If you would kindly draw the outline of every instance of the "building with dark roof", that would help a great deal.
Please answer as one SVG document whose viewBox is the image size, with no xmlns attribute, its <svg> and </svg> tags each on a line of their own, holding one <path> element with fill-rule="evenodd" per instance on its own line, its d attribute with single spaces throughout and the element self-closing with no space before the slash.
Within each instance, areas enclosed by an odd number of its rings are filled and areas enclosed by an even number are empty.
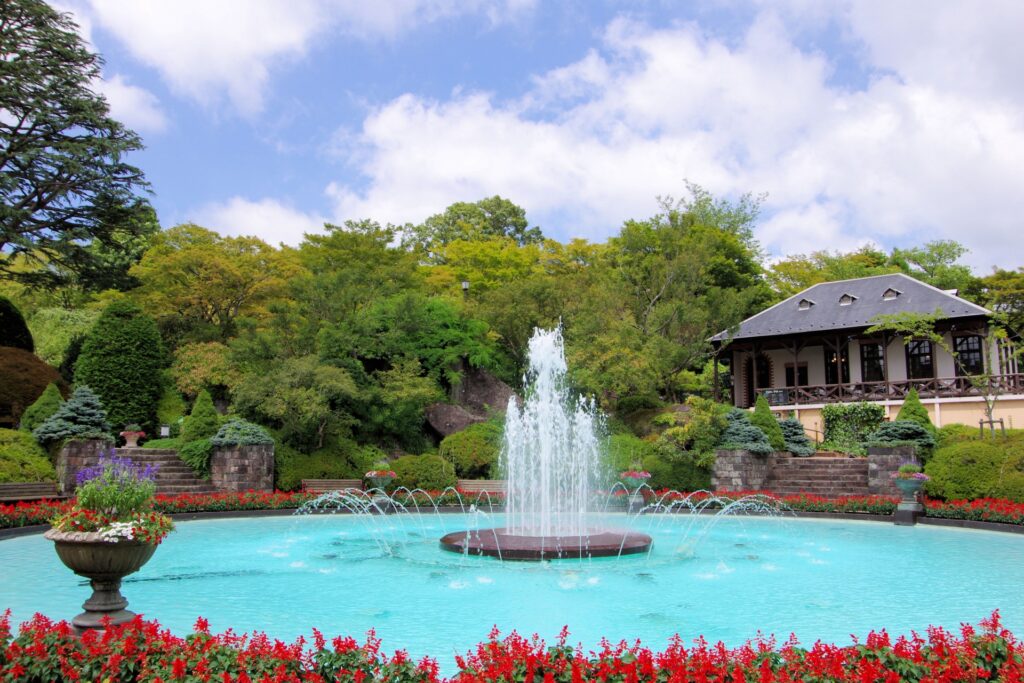
<svg viewBox="0 0 1024 683">
<path fill-rule="evenodd" d="M 990 310 L 900 273 L 877 276 L 817 284 L 743 321 L 738 327 L 711 337 L 718 359 L 730 366 L 732 401 L 737 407 L 750 407 L 758 395 L 764 395 L 775 410 L 794 412 L 812 430 L 820 430 L 820 409 L 825 403 L 863 401 L 880 402 L 895 413 L 912 387 L 917 389 L 937 425 L 952 422 L 977 425 L 984 412 L 982 394 L 976 377 L 989 373 L 998 373 L 1000 408 L 1008 420 L 1024 423 L 1024 381 L 1006 348 L 989 339 Z M 943 346 L 926 339 L 906 339 L 890 334 L 867 334 L 867 330 L 878 322 L 880 316 L 905 312 L 938 315 L 936 331 L 943 336 Z"/>
</svg>

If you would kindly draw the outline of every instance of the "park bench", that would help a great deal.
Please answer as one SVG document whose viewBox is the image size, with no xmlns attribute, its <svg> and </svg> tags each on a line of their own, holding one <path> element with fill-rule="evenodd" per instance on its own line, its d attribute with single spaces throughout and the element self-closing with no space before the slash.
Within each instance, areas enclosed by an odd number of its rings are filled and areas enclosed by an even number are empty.
<svg viewBox="0 0 1024 683">
<path fill-rule="evenodd" d="M 506 492 L 506 480 L 479 480 L 459 479 L 457 483 L 458 490 L 465 493 L 481 493 L 485 492 L 494 494 L 495 493 L 502 494 Z"/>
<path fill-rule="evenodd" d="M 56 500 L 68 498 L 57 490 L 56 484 L 51 482 L 34 482 L 32 483 L 0 483 L 0 503 L 8 503 L 22 501 L 49 500 Z"/>
<path fill-rule="evenodd" d="M 362 481 L 359 479 L 303 479 L 301 482 L 303 492 L 320 494 L 335 491 L 350 489 L 362 489 Z"/>
</svg>

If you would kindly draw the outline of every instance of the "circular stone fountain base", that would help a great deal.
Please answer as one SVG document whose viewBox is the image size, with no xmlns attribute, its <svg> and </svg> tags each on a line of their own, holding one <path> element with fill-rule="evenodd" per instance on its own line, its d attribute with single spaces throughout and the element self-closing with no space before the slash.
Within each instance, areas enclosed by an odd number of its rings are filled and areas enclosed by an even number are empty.
<svg viewBox="0 0 1024 683">
<path fill-rule="evenodd" d="M 440 539 L 440 545 L 445 550 L 459 553 L 497 557 L 504 560 L 521 560 L 528 561 L 596 557 L 614 557 L 648 552 L 652 543 L 651 537 L 645 534 L 631 531 L 596 531 L 585 536 L 528 536 L 512 534 L 505 529 L 493 528 L 449 533 Z"/>
</svg>

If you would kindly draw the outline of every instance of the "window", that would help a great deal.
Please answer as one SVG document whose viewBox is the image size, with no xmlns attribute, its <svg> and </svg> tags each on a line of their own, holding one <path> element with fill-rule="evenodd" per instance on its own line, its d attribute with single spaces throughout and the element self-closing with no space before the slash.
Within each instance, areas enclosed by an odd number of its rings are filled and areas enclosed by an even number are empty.
<svg viewBox="0 0 1024 683">
<path fill-rule="evenodd" d="M 895 299 L 903 293 L 893 288 L 889 288 L 883 292 L 882 297 L 884 301 L 891 301 Z"/>
<path fill-rule="evenodd" d="M 847 306 L 852 304 L 856 301 L 857 297 L 847 293 L 842 295 L 839 300 L 839 306 Z"/>
<path fill-rule="evenodd" d="M 808 386 L 808 368 L 806 363 L 801 363 L 796 367 L 796 371 L 794 376 L 794 366 L 791 362 L 785 365 L 785 378 L 787 387 L 804 386 Z"/>
<path fill-rule="evenodd" d="M 908 379 L 930 379 L 935 377 L 934 370 L 932 343 L 928 340 L 912 340 L 906 345 L 907 367 L 907 375 Z"/>
<path fill-rule="evenodd" d="M 849 369 L 848 348 L 846 344 L 843 344 L 837 361 L 837 352 L 834 350 L 826 349 L 825 354 L 825 370 L 826 384 L 845 384 L 849 383 Z"/>
<path fill-rule="evenodd" d="M 968 336 L 957 336 L 953 338 L 954 350 L 957 356 L 957 375 L 980 375 L 984 373 L 984 363 L 982 347 L 982 337 L 972 335 Z"/>
<path fill-rule="evenodd" d="M 876 342 L 860 342 L 861 364 L 861 371 L 862 381 L 867 382 L 876 382 L 885 380 L 884 356 L 882 343 Z"/>
<path fill-rule="evenodd" d="M 809 310 L 816 303 L 808 299 L 801 299 L 798 304 L 798 310 Z"/>
</svg>

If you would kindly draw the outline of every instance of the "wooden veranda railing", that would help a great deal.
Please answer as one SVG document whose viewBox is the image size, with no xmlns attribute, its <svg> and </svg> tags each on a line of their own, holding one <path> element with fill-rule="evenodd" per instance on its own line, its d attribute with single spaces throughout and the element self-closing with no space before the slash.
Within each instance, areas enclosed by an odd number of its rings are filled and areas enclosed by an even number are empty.
<svg viewBox="0 0 1024 683">
<path fill-rule="evenodd" d="M 988 378 L 987 382 L 979 378 L 964 377 L 896 380 L 778 388 L 758 388 L 757 395 L 763 395 L 771 405 L 782 405 L 869 401 L 902 400 L 912 389 L 916 389 L 922 398 L 980 397 L 992 394 L 1024 394 L 1024 374 L 1008 374 Z"/>
</svg>

